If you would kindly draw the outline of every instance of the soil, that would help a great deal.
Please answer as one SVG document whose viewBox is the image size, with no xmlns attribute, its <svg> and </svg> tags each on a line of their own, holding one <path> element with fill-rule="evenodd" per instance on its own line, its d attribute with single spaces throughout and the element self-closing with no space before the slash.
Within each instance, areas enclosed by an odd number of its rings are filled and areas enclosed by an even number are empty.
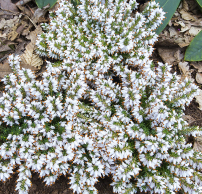
<svg viewBox="0 0 202 194">
<path fill-rule="evenodd" d="M 70 188 L 69 190 L 70 185 L 68 184 L 69 180 L 68 181 L 68 176 L 60 176 L 60 178 L 56 181 L 54 185 L 50 186 L 45 186 L 45 182 L 44 184 L 40 178 L 39 178 L 37 173 L 33 173 L 31 180 L 33 185 L 32 186 L 30 189 L 29 194 L 73 194 L 73 192 Z M 8 181 L 5 183 L 0 182 L 0 194 L 17 194 L 19 193 L 15 191 L 15 187 L 17 178 L 17 174 L 14 174 L 12 178 Z M 104 179 L 99 178 L 99 182 L 95 186 L 98 190 L 98 194 L 113 194 L 113 190 L 111 186 L 109 185 L 112 181 L 113 180 L 109 177 L 105 177 Z"/>
<path fill-rule="evenodd" d="M 43 183 L 43 180 L 39 178 L 37 173 L 33 173 L 31 180 L 33 185 L 30 189 L 29 194 L 73 194 L 73 190 L 69 189 L 70 185 L 67 183 L 69 182 L 68 177 L 70 176 L 62 176 L 56 181 L 54 185 L 50 186 L 45 186 L 45 183 Z M 198 104 L 194 98 L 193 100 L 188 107 L 187 105 L 185 111 L 185 114 L 190 116 L 194 118 L 194 122 L 190 123 L 190 125 L 194 125 L 202 127 L 202 111 L 198 109 Z M 4 183 L 0 181 L 0 194 L 16 194 L 19 193 L 15 191 L 15 187 L 17 178 L 17 174 L 16 172 L 9 180 Z M 113 194 L 113 188 L 109 185 L 112 181 L 111 177 L 106 177 L 104 178 L 99 178 L 99 182 L 94 186 L 98 189 L 98 194 Z M 157 52 L 158 46 L 155 46 L 155 50 L 151 58 L 152 58 L 155 63 L 157 61 L 164 62 Z M 175 66 L 173 66 L 173 72 L 174 70 L 178 72 L 178 74 L 180 73 L 179 69 Z M 168 40 L 168 44 L 164 44 L 164 47 L 169 47 L 171 46 Z M 194 144 L 194 140 L 192 137 L 190 141 L 190 142 Z M 139 2 L 146 2 L 146 0 L 139 0 Z M 194 74 L 193 77 L 194 79 Z"/>
</svg>

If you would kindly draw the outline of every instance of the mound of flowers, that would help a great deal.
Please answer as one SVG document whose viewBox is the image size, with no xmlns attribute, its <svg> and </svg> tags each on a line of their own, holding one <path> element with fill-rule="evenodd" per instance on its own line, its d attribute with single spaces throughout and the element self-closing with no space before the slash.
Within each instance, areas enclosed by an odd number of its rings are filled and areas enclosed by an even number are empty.
<svg viewBox="0 0 202 194">
<path fill-rule="evenodd" d="M 202 192 L 202 176 L 201 172 L 202 164 L 202 155 L 192 149 L 192 145 L 185 142 L 185 135 L 199 136 L 202 132 L 196 127 L 191 127 L 182 119 L 183 111 L 197 93 L 197 86 L 186 80 L 182 81 L 175 73 L 170 73 L 171 67 L 166 64 L 159 63 L 155 65 L 150 59 L 157 36 L 154 31 L 159 25 L 164 17 L 162 11 L 155 2 L 151 1 L 142 13 L 132 11 L 138 8 L 136 1 L 117 0 L 113 1 L 82 0 L 77 9 L 69 2 L 62 0 L 57 11 L 50 14 L 51 19 L 50 24 L 42 24 L 45 32 L 39 36 L 37 44 L 38 48 L 37 52 L 42 56 L 54 58 L 58 62 L 52 63 L 47 61 L 47 68 L 42 77 L 41 81 L 37 80 L 33 72 L 29 70 L 20 68 L 20 56 L 10 56 L 9 60 L 13 73 L 4 78 L 5 91 L 0 100 L 1 143 L 0 148 L 0 178 L 3 182 L 12 175 L 14 168 L 18 167 L 17 190 L 21 193 L 28 193 L 31 182 L 31 171 L 37 172 L 47 185 L 54 184 L 58 177 L 70 173 L 70 187 L 74 192 L 88 194 L 98 192 L 94 186 L 99 177 L 111 175 L 113 179 L 112 185 L 114 193 L 136 193 L 140 191 L 155 193 L 174 193 L 180 190 L 191 194 Z"/>
</svg>

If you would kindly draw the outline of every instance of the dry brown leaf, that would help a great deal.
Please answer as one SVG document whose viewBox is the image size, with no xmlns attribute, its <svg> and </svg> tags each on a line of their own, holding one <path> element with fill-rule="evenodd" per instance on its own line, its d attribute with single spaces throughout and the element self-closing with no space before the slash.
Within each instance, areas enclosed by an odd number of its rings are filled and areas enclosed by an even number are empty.
<svg viewBox="0 0 202 194">
<path fill-rule="evenodd" d="M 190 13 L 183 9 L 182 9 L 178 12 L 180 12 L 181 16 L 184 20 L 187 20 L 190 21 L 188 20 L 195 21 L 197 18 L 190 14 Z"/>
<path fill-rule="evenodd" d="M 33 16 L 32 19 L 34 23 L 41 23 L 40 18 L 43 18 L 41 17 L 45 18 L 45 14 L 47 13 L 48 9 L 50 6 L 48 5 L 44 7 L 42 8 L 44 9 L 37 8 L 39 9 L 35 9 L 37 10 L 35 11 Z"/>
<path fill-rule="evenodd" d="M 186 27 L 181 27 L 181 28 L 180 32 L 184 32 L 190 29 L 189 26 L 184 26 Z"/>
<path fill-rule="evenodd" d="M 188 62 L 179 62 L 179 64 L 178 65 L 183 74 L 182 75 L 182 79 L 184 80 L 186 76 L 188 79 L 189 80 L 192 82 L 195 80 L 191 77 L 191 74 L 192 70 L 189 70 L 189 67 Z"/>
<path fill-rule="evenodd" d="M 16 6 L 17 5 L 13 4 L 11 0 L 0 0 L 1 9 L 10 11 L 15 12 L 19 12 L 19 11 Z"/>
<path fill-rule="evenodd" d="M 147 6 L 149 2 L 147 2 L 145 3 L 140 5 L 140 12 L 142 12 Z"/>
<path fill-rule="evenodd" d="M 179 48 L 174 54 L 175 59 L 176 57 L 177 62 L 181 61 L 184 57 L 184 52 L 183 54 Z"/>
<path fill-rule="evenodd" d="M 0 46 L 0 52 L 8 51 L 13 50 L 9 47 L 8 43 L 7 45 L 4 45 Z"/>
<path fill-rule="evenodd" d="M 188 46 L 194 37 L 192 36 L 187 36 L 187 35 L 183 37 L 179 37 L 175 39 L 175 42 L 182 48 Z"/>
<path fill-rule="evenodd" d="M 202 29 L 202 27 L 196 27 L 192 26 L 189 31 L 189 34 L 193 36 L 196 36 Z"/>
<path fill-rule="evenodd" d="M 22 63 L 26 64 L 26 65 L 34 67 L 38 69 L 40 69 L 41 65 L 43 64 L 43 60 L 37 55 L 34 53 L 36 40 L 37 39 L 37 35 L 41 33 L 42 32 L 42 28 L 40 26 L 36 26 L 38 27 L 27 36 L 26 37 L 26 38 L 31 40 L 31 41 L 26 47 L 26 49 L 23 55 L 21 55 Z"/>
<path fill-rule="evenodd" d="M 196 75 L 196 79 L 197 83 L 202 84 L 202 73 L 199 73 L 199 71 Z"/>
<path fill-rule="evenodd" d="M 21 34 L 21 33 L 25 27 L 25 25 L 24 24 L 20 24 L 18 28 L 16 30 L 17 33 L 20 34 Z"/>
<path fill-rule="evenodd" d="M 199 20 L 192 22 L 193 27 L 194 26 L 200 26 L 198 27 L 202 26 L 202 19 L 200 18 L 197 19 Z"/>
<path fill-rule="evenodd" d="M 191 62 L 190 66 L 191 65 L 193 66 L 199 71 L 197 72 L 202 72 L 202 62 Z"/>
<path fill-rule="evenodd" d="M 20 17 L 16 16 L 12 19 L 7 20 L 3 19 L 5 18 L 1 19 L 0 24 L 0 29 L 5 28 L 3 29 L 8 28 L 13 28 L 19 21 Z"/>
<path fill-rule="evenodd" d="M 23 30 L 25 24 L 20 22 L 21 23 L 18 22 L 16 23 L 15 24 L 12 28 L 10 33 L 9 31 L 7 38 L 9 38 L 7 39 L 13 41 L 20 35 Z"/>
<path fill-rule="evenodd" d="M 174 60 L 175 62 L 176 60 L 175 56 L 174 58 L 175 52 L 177 52 L 178 48 L 172 49 L 174 48 L 165 48 L 160 47 L 156 49 L 159 51 L 158 52 L 164 63 L 173 64 Z"/>
<path fill-rule="evenodd" d="M 4 34 L 0 34 L 0 38 L 6 38 L 7 36 L 5 32 Z"/>
<path fill-rule="evenodd" d="M 197 83 L 202 84 L 202 73 L 197 73 L 196 75 L 196 79 Z"/>
<path fill-rule="evenodd" d="M 8 62 L 8 60 L 4 60 L 4 63 L 0 63 L 0 79 L 4 78 L 5 75 L 7 75 L 12 72 L 12 71 Z"/>
<path fill-rule="evenodd" d="M 25 50 L 24 54 L 21 55 L 22 63 L 23 63 L 30 66 L 36 67 L 36 68 L 40 69 L 40 68 L 43 63 L 43 61 L 38 55 L 34 54 L 35 46 L 32 42 L 30 43 L 26 46 L 26 50 Z"/>
<path fill-rule="evenodd" d="M 178 24 L 181 26 L 180 32 L 184 32 L 190 29 L 191 25 L 192 24 L 184 24 L 186 23 L 182 21 L 179 21 L 175 23 Z"/>
<path fill-rule="evenodd" d="M 30 30 L 33 26 L 32 22 L 31 24 L 30 22 L 26 28 L 25 28 L 21 34 L 24 36 L 30 35 L 29 34 L 31 30 Z"/>
<path fill-rule="evenodd" d="M 19 42 L 15 50 L 15 54 L 21 55 L 24 51 L 24 46 L 25 48 L 26 41 L 21 42 L 17 41 Z"/>
<path fill-rule="evenodd" d="M 42 33 L 43 32 L 41 26 L 38 25 L 36 29 L 34 31 L 30 32 L 30 34 L 25 37 L 29 40 L 31 40 L 31 41 L 34 45 L 36 43 L 37 35 Z"/>
<path fill-rule="evenodd" d="M 178 44 L 181 48 L 185 47 L 189 45 L 189 43 L 185 43 L 181 42 L 183 43 L 178 43 Z"/>
<path fill-rule="evenodd" d="M 195 95 L 196 101 L 199 105 L 199 109 L 202 110 L 202 90 L 200 88 L 199 90 L 199 94 L 200 95 L 196 96 Z"/>
<path fill-rule="evenodd" d="M 183 74 L 185 74 L 189 71 L 189 67 L 188 62 L 180 62 L 179 65 L 179 67 Z"/>
<path fill-rule="evenodd" d="M 170 37 L 172 37 L 178 35 L 178 31 L 173 27 L 169 27 Z"/>
<path fill-rule="evenodd" d="M 202 150 L 202 136 L 197 136 L 199 137 L 195 137 L 194 144 L 193 146 L 194 150 L 201 152 Z"/>
<path fill-rule="evenodd" d="M 193 123 L 195 120 L 192 116 L 188 115 L 183 115 L 182 118 L 189 124 Z"/>
<path fill-rule="evenodd" d="M 189 7 L 188 3 L 184 0 L 183 0 L 182 5 L 182 7 L 185 11 L 189 11 Z"/>
<path fill-rule="evenodd" d="M 181 27 L 185 27 L 187 25 L 182 21 L 177 21 L 176 23 L 180 25 Z"/>
<path fill-rule="evenodd" d="M 17 7 L 26 15 L 29 17 L 31 17 L 33 15 L 31 11 L 27 8 L 24 6 L 18 5 Z"/>
<path fill-rule="evenodd" d="M 8 39 L 9 40 L 13 41 L 17 38 L 19 34 L 15 31 L 14 30 L 10 32 L 7 37 Z"/>
</svg>

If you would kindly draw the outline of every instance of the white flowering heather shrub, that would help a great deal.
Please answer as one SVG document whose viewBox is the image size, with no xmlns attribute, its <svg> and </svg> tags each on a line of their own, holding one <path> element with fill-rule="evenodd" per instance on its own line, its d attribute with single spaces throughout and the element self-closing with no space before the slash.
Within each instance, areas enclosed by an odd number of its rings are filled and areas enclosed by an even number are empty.
<svg viewBox="0 0 202 194">
<path fill-rule="evenodd" d="M 5 91 L 0 100 L 1 143 L 0 148 L 0 180 L 5 181 L 13 174 L 14 168 L 18 168 L 17 190 L 21 193 L 28 193 L 31 182 L 31 171 L 37 172 L 47 185 L 53 184 L 60 175 L 70 173 L 70 185 L 74 192 L 88 194 L 97 192 L 94 186 L 99 177 L 111 175 L 113 179 L 112 186 L 115 193 L 127 193 L 132 194 L 141 191 L 149 191 L 153 193 L 173 193 L 180 191 L 192 194 L 202 192 L 202 154 L 193 150 L 192 145 L 185 142 L 185 135 L 191 135 L 196 136 L 202 134 L 197 127 L 189 127 L 186 122 L 182 119 L 183 111 L 197 93 L 197 87 L 187 80 L 183 81 L 175 74 L 170 73 L 170 66 L 159 63 L 155 66 L 149 58 L 153 51 L 152 47 L 158 36 L 153 32 L 164 18 L 162 10 L 152 0 L 144 12 L 135 14 L 131 17 L 132 10 L 136 9 L 138 5 L 135 0 L 128 1 L 110 1 L 82 0 L 77 10 L 67 0 L 62 0 L 57 11 L 51 14 L 50 25 L 43 24 L 45 32 L 40 36 L 37 45 L 39 54 L 59 60 L 54 63 L 47 62 L 47 70 L 43 74 L 42 81 L 38 81 L 32 71 L 20 68 L 20 61 L 18 56 L 10 56 L 9 61 L 14 73 L 4 77 Z"/>
</svg>

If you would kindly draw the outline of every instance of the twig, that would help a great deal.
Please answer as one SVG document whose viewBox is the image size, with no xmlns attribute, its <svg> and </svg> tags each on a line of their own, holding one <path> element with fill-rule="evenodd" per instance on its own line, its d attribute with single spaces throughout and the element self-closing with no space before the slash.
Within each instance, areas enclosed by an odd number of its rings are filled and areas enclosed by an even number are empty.
<svg viewBox="0 0 202 194">
<path fill-rule="evenodd" d="M 21 6 L 31 1 L 32 0 L 21 0 L 15 4 L 18 6 L 20 6 L 21 4 Z"/>
<path fill-rule="evenodd" d="M 9 54 L 7 55 L 3 56 L 5 57 L 0 58 L 0 62 L 1 62 L 7 58 Z"/>
</svg>

